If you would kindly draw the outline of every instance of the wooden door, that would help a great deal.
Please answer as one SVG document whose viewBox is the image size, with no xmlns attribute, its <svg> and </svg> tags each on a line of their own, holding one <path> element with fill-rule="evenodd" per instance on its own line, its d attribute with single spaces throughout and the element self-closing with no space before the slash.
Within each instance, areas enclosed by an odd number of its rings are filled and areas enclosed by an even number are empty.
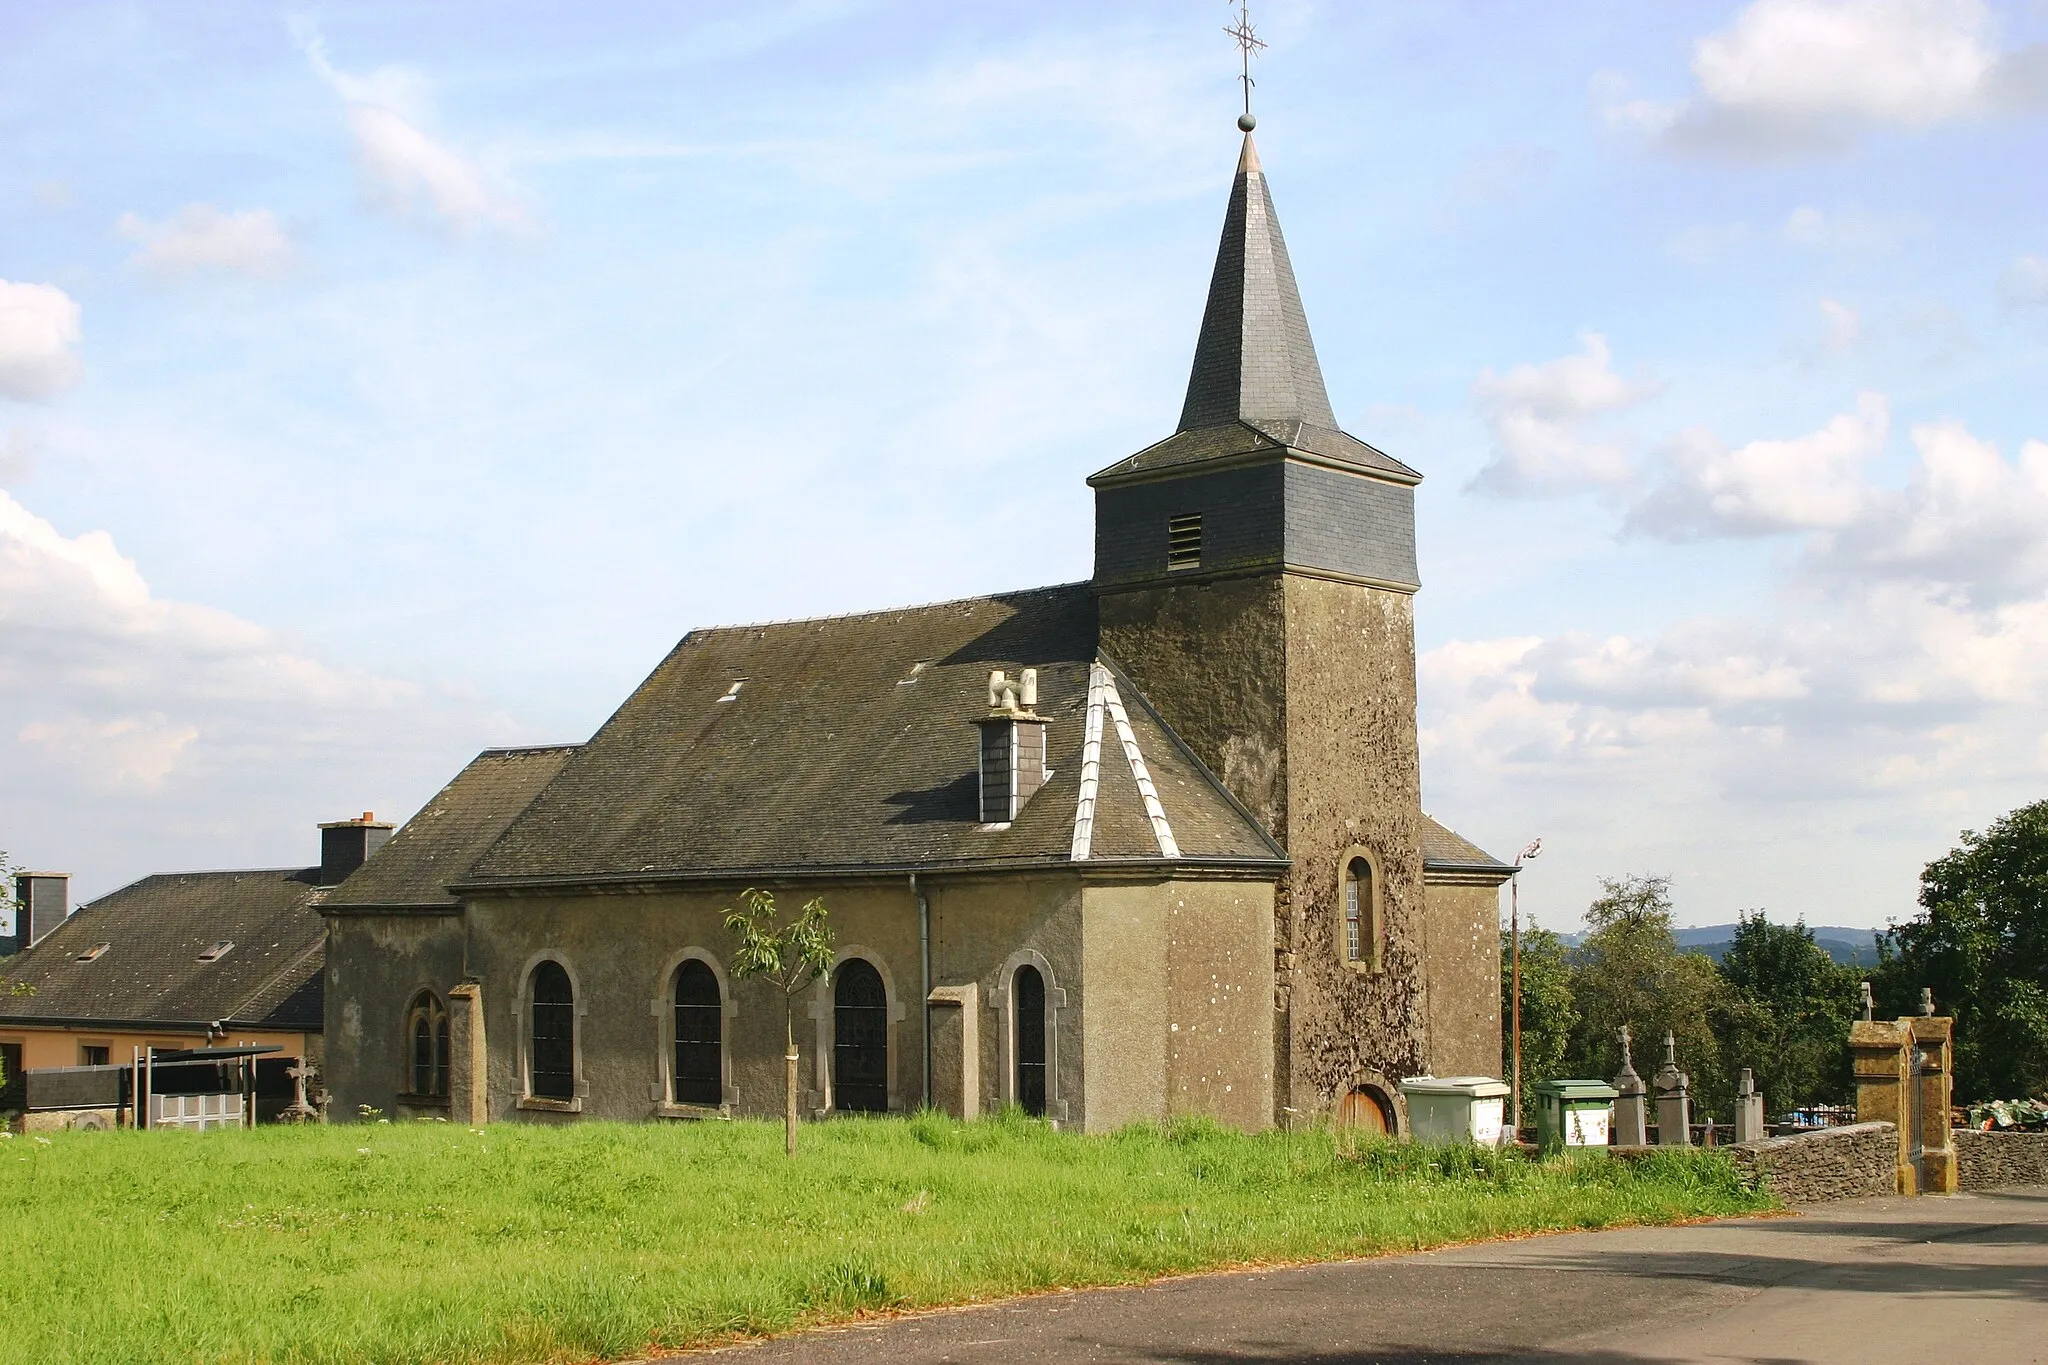
<svg viewBox="0 0 2048 1365">
<path fill-rule="evenodd" d="M 1375 1093 L 1366 1087 L 1358 1087 L 1349 1092 L 1339 1104 L 1336 1121 L 1338 1127 L 1382 1136 L 1389 1134 L 1390 1126 L 1384 1104 Z"/>
</svg>

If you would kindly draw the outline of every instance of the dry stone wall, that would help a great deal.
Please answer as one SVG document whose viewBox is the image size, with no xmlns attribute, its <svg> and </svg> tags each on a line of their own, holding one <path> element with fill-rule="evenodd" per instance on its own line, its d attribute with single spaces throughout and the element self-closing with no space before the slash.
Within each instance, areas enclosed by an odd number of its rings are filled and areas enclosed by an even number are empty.
<svg viewBox="0 0 2048 1365">
<path fill-rule="evenodd" d="M 1968 1191 L 2021 1185 L 2048 1186 L 2048 1132 L 2009 1132 L 1956 1129 L 1951 1135 L 1957 1158 L 1958 1189 Z"/>
<path fill-rule="evenodd" d="M 1801 1204 L 1896 1194 L 1897 1133 L 1893 1124 L 1872 1122 L 1850 1125 L 1733 1146 L 1727 1149 L 1745 1175 L 1761 1181 L 1786 1203 Z"/>
</svg>

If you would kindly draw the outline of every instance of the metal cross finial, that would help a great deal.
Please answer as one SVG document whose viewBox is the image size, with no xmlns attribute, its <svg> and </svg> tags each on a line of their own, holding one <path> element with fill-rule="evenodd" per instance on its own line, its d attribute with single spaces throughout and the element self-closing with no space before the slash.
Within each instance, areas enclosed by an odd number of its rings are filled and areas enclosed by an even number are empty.
<svg viewBox="0 0 2048 1365">
<path fill-rule="evenodd" d="M 1256 50 L 1265 48 L 1267 44 L 1258 38 L 1248 16 L 1248 0 L 1231 0 L 1237 11 L 1236 22 L 1223 30 L 1236 41 L 1241 53 L 1241 80 L 1244 97 L 1244 111 L 1237 123 L 1241 130 L 1249 133 L 1257 122 L 1251 112 L 1251 90 L 1255 83 L 1250 74 L 1250 61 Z"/>
</svg>

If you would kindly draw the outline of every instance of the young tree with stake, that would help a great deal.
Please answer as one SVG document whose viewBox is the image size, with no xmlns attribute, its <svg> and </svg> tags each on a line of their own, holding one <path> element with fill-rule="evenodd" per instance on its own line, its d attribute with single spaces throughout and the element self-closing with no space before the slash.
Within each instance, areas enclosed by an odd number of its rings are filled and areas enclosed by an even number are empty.
<svg viewBox="0 0 2048 1365">
<path fill-rule="evenodd" d="M 775 901 L 771 892 L 750 888 L 742 893 L 740 906 L 727 909 L 725 926 L 739 941 L 731 966 L 736 979 L 762 976 L 775 984 L 784 994 L 786 1051 L 786 1154 L 793 1158 L 796 1152 L 798 1113 L 797 1091 L 798 1055 L 793 1026 L 795 996 L 831 970 L 834 943 L 822 897 L 804 904 L 797 918 L 778 931 L 773 928 L 776 917 Z"/>
</svg>

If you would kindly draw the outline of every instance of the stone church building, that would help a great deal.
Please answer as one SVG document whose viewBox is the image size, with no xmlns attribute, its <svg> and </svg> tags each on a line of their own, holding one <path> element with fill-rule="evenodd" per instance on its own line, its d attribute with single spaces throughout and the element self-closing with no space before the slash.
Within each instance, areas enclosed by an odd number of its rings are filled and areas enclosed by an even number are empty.
<svg viewBox="0 0 2048 1365">
<path fill-rule="evenodd" d="M 904 610 L 691 632 L 586 744 L 486 751 L 326 899 L 326 1075 L 337 1113 L 447 1114 L 459 1121 L 776 1115 L 782 1104 L 783 1002 L 772 985 L 733 979 L 722 913 L 749 886 L 772 890 L 786 913 L 822 896 L 837 936 L 837 965 L 799 1003 L 803 1102 L 814 1115 L 936 1106 L 969 1115 L 1012 1103 L 1089 1133 L 1190 1112 L 1250 1130 L 1319 1116 L 1372 1127 L 1405 1127 L 1397 1083 L 1411 1074 L 1494 1074 L 1500 1059 L 1497 897 L 1510 869 L 1428 818 L 1420 807 L 1414 631 L 1416 472 L 1337 427 L 1264 175 L 1248 134 L 1235 177 L 1184 406 L 1173 435 L 1096 473 L 1093 580 Z"/>
</svg>

